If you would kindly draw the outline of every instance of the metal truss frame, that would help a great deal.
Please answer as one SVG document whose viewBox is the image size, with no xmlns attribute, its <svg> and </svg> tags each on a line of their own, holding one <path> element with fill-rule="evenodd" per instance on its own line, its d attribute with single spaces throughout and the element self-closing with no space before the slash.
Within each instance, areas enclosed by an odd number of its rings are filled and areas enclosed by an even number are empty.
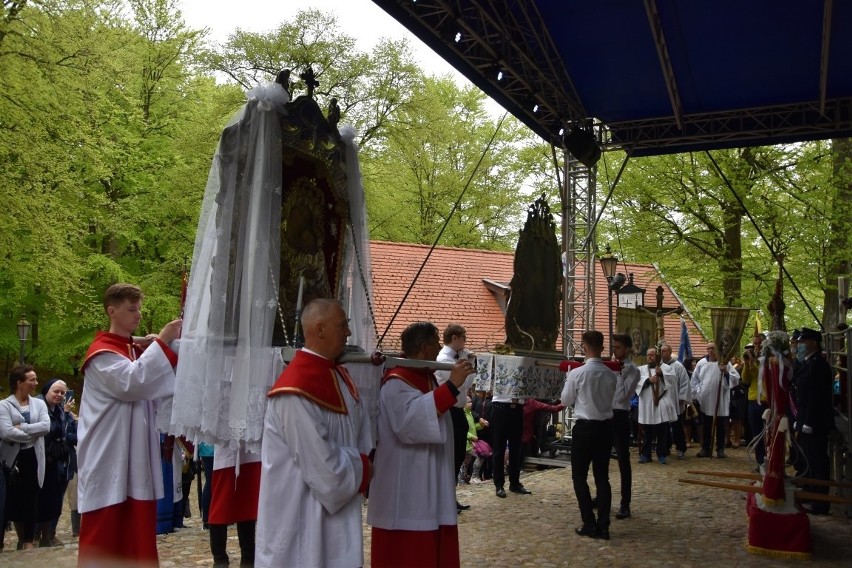
<svg viewBox="0 0 852 568">
<path fill-rule="evenodd" d="M 725 112 L 695 114 L 683 116 L 683 128 L 679 129 L 672 117 L 610 123 L 606 125 L 610 136 L 604 145 L 608 150 L 636 143 L 635 156 L 682 152 L 709 148 L 709 144 L 716 148 L 733 147 L 809 140 L 852 135 L 852 98 L 825 101 L 825 110 L 820 113 L 820 102 L 762 107 Z"/>
<path fill-rule="evenodd" d="M 565 151 L 562 197 L 562 238 L 565 257 L 564 262 L 563 317 L 562 334 L 563 354 L 569 357 L 582 354 L 581 337 L 583 332 L 592 328 L 595 317 L 595 258 L 596 250 L 594 237 L 596 213 L 596 167 L 588 168 Z"/>
</svg>

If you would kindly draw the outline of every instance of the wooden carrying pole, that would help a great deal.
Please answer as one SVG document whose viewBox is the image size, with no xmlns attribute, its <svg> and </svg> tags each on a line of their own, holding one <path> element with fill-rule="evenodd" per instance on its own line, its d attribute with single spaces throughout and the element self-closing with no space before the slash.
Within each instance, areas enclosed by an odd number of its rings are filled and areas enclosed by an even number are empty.
<svg viewBox="0 0 852 568">
<path fill-rule="evenodd" d="M 742 484 L 695 479 L 682 479 L 677 480 L 680 482 L 716 488 L 733 490 L 754 493 L 761 493 L 763 489 L 761 485 L 757 484 Z M 794 492 L 794 498 L 801 500 L 819 501 L 832 503 L 845 504 L 852 504 L 852 498 L 838 496 L 798 490 Z"/>
<path fill-rule="evenodd" d="M 688 470 L 687 473 L 717 477 L 744 479 L 759 481 L 763 479 L 762 475 L 757 473 L 739 472 L 725 472 L 694 470 Z M 787 479 L 794 485 L 801 485 L 824 486 L 846 488 L 852 488 L 852 482 L 825 480 L 800 477 Z"/>
</svg>

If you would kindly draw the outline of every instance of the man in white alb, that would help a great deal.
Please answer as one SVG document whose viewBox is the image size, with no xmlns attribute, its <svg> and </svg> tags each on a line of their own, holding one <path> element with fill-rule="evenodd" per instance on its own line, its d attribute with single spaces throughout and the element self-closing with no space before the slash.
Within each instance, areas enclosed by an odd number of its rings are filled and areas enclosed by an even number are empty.
<svg viewBox="0 0 852 568">
<path fill-rule="evenodd" d="M 656 443 L 656 453 L 660 464 L 666 464 L 669 453 L 670 443 L 670 428 L 669 423 L 677 419 L 676 408 L 668 391 L 672 390 L 677 391 L 677 379 L 672 369 L 667 365 L 659 362 L 656 348 L 647 349 L 647 364 L 639 367 L 640 379 L 635 391 L 639 398 L 638 415 L 639 424 L 643 426 L 639 463 L 647 463 L 651 461 L 652 444 Z"/>
<path fill-rule="evenodd" d="M 372 474 L 372 465 L 368 457 L 374 446 L 368 413 L 348 372 L 334 360 L 343 353 L 350 332 L 346 314 L 337 300 L 317 299 L 307 304 L 301 318 L 306 344 L 286 367 L 269 393 L 270 400 L 266 411 L 261 454 L 262 463 L 256 534 L 255 566 L 275 568 L 285 566 L 355 568 L 363 565 L 362 494 L 367 491 Z"/>
</svg>

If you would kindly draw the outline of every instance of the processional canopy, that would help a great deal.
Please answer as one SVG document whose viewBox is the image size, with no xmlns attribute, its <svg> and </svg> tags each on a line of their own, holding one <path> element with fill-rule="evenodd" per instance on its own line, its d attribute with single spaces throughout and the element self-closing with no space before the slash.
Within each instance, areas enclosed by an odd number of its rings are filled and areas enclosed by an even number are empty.
<svg viewBox="0 0 852 568">
<path fill-rule="evenodd" d="M 351 341 L 369 351 L 375 344 L 375 327 L 368 309 L 371 292 L 365 205 L 353 128 L 336 129 L 341 112 L 332 98 L 327 118 L 312 96 L 318 84 L 310 67 L 301 75 L 308 92 L 292 100 L 289 69 L 280 73 L 277 82 L 249 90 L 247 103 L 225 127 L 212 163 L 199 221 L 189 283 L 170 424 L 161 429 L 190 439 L 235 446 L 241 441 L 249 448 L 260 446 L 267 392 L 284 365 L 280 347 L 297 345 L 297 312 L 313 298 L 337 298 L 350 315 Z"/>
</svg>

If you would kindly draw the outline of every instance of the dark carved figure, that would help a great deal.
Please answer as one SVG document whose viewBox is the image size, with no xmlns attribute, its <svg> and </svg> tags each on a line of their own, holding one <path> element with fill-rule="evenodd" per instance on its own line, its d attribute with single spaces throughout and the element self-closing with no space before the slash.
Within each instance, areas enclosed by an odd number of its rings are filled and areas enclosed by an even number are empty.
<svg viewBox="0 0 852 568">
<path fill-rule="evenodd" d="M 336 98 L 331 98 L 329 104 L 328 112 L 327 116 L 327 120 L 331 128 L 337 128 L 341 115 L 341 111 Z"/>
<path fill-rule="evenodd" d="M 319 82 L 316 78 L 315 74 L 312 68 L 308 67 L 304 72 L 300 74 L 300 78 L 304 81 L 307 89 L 307 96 L 312 99 L 315 88 L 319 86 Z"/>
<path fill-rule="evenodd" d="M 528 210 L 528 216 L 519 238 L 514 259 L 514 274 L 510 284 L 511 294 L 506 315 L 507 343 L 517 350 L 555 350 L 559 327 L 559 305 L 561 297 L 562 274 L 560 246 L 557 240 L 555 222 L 543 194 Z"/>
</svg>

